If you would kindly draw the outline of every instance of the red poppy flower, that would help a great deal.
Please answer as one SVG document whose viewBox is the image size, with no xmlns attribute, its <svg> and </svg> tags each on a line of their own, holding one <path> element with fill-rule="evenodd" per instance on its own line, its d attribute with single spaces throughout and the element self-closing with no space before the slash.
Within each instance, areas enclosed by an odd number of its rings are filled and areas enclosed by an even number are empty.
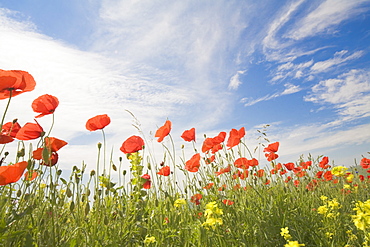
<svg viewBox="0 0 370 247">
<path fill-rule="evenodd" d="M 370 167 L 370 159 L 364 158 L 362 158 L 360 162 L 360 165 L 365 169 L 369 169 Z"/>
<path fill-rule="evenodd" d="M 277 152 L 279 147 L 279 142 L 274 142 L 276 143 L 272 143 L 267 146 L 269 147 L 267 147 L 262 151 L 267 152 Z"/>
<path fill-rule="evenodd" d="M 286 169 L 290 171 L 294 169 L 295 165 L 294 163 L 290 162 L 289 163 L 283 164 L 286 168 Z"/>
<path fill-rule="evenodd" d="M 226 145 L 230 149 L 235 146 L 239 144 L 242 137 L 243 138 L 245 135 L 245 129 L 243 126 L 240 130 L 233 129 L 230 131 L 229 138 Z"/>
<path fill-rule="evenodd" d="M 42 160 L 43 158 L 43 163 L 42 161 L 41 165 L 49 166 L 53 166 L 57 164 L 59 157 L 58 153 L 56 152 L 50 151 L 46 149 L 42 148 L 37 148 L 39 149 L 34 150 L 32 154 L 32 157 L 36 160 Z M 47 150 L 45 153 L 44 150 Z"/>
<path fill-rule="evenodd" d="M 312 165 L 312 161 L 308 161 L 306 162 L 301 162 L 300 164 L 303 169 L 307 169 Z"/>
<path fill-rule="evenodd" d="M 207 189 L 211 189 L 214 185 L 214 183 L 209 183 L 204 187 L 202 188 L 209 190 Z"/>
<path fill-rule="evenodd" d="M 28 171 L 24 174 L 25 180 L 30 181 L 34 180 L 38 175 L 38 172 L 34 171 Z"/>
<path fill-rule="evenodd" d="M 15 119 L 13 122 L 9 122 L 4 124 L 2 127 L 1 135 L 6 135 L 15 138 L 16 134 L 17 134 L 21 127 L 18 122 L 17 123 Z"/>
<path fill-rule="evenodd" d="M 15 138 L 10 137 L 12 136 L 2 135 L 1 133 L 0 138 L 0 144 L 4 144 L 12 142 L 14 139 Z"/>
<path fill-rule="evenodd" d="M 268 153 L 265 154 L 265 155 L 268 161 L 271 161 L 277 159 L 279 157 L 276 153 L 272 152 Z"/>
<path fill-rule="evenodd" d="M 130 137 L 125 141 L 124 141 L 120 149 L 122 152 L 126 154 L 138 152 L 138 151 L 143 149 L 144 145 L 144 140 L 140 137 L 135 135 Z"/>
<path fill-rule="evenodd" d="M 45 140 L 45 146 L 53 152 L 57 152 L 59 150 L 64 146 L 68 144 L 68 143 L 64 141 L 54 137 L 46 137 Z"/>
<path fill-rule="evenodd" d="M 33 77 L 27 72 L 19 70 L 1 70 L 0 68 L 0 99 L 5 99 L 10 97 L 10 91 L 11 93 L 12 98 L 13 97 L 22 93 L 32 91 L 35 87 L 36 83 Z"/>
<path fill-rule="evenodd" d="M 259 169 L 255 175 L 258 177 L 263 177 L 265 175 L 265 171 L 263 169 Z"/>
<path fill-rule="evenodd" d="M 163 167 L 159 170 L 160 171 L 156 173 L 159 175 L 168 176 L 170 175 L 170 168 L 169 166 L 165 166 Z"/>
<path fill-rule="evenodd" d="M 203 196 L 200 194 L 196 194 L 192 196 L 190 201 L 195 204 L 198 205 L 200 204 L 200 200 L 201 200 Z"/>
<path fill-rule="evenodd" d="M 186 161 L 185 165 L 185 169 L 191 172 L 197 172 L 199 170 L 200 164 L 200 154 L 198 153 L 194 155 L 193 155 L 191 159 L 187 161 Z"/>
<path fill-rule="evenodd" d="M 102 114 L 104 115 L 98 115 L 89 119 L 86 123 L 86 129 L 90 131 L 95 131 L 99 129 L 103 129 L 105 127 L 110 124 L 111 121 L 108 115 L 106 114 Z"/>
<path fill-rule="evenodd" d="M 326 164 L 330 163 L 329 162 L 329 161 L 328 157 L 324 156 L 326 157 L 323 157 L 319 164 L 320 167 L 324 169 L 326 169 L 332 166 Z"/>
<path fill-rule="evenodd" d="M 150 189 L 151 187 L 151 183 L 150 176 L 149 174 L 145 174 L 140 177 L 142 178 L 146 181 L 143 183 L 143 188 L 146 189 Z"/>
<path fill-rule="evenodd" d="M 247 159 L 243 157 L 241 158 L 239 158 L 236 160 L 234 162 L 235 167 L 242 169 L 243 169 L 247 170 L 249 167 L 249 163 Z"/>
<path fill-rule="evenodd" d="M 5 185 L 16 182 L 20 179 L 28 165 L 28 162 L 24 161 L 12 165 L 4 166 L 0 166 L 0 185 Z"/>
<path fill-rule="evenodd" d="M 33 151 L 33 155 L 32 155 L 34 159 L 39 160 L 43 159 L 42 165 L 49 166 L 53 166 L 57 164 L 59 155 L 56 152 L 62 148 L 64 146 L 68 144 L 68 143 L 64 141 L 54 137 L 46 137 L 45 140 L 45 147 L 43 148 L 39 148 Z"/>
<path fill-rule="evenodd" d="M 240 170 L 236 170 L 238 171 L 233 174 L 233 179 L 235 179 L 239 178 L 243 180 L 247 178 L 249 174 L 248 170 L 243 170 L 243 172 L 240 171 Z"/>
<path fill-rule="evenodd" d="M 321 179 L 323 175 L 324 172 L 322 171 L 318 171 L 315 176 L 317 178 Z"/>
<path fill-rule="evenodd" d="M 224 142 L 226 136 L 226 132 L 220 132 L 216 137 L 210 138 L 206 138 L 204 142 L 203 141 L 202 151 L 203 153 L 208 151 L 212 149 L 212 153 L 214 153 L 221 149 L 222 149 L 222 147 L 221 143 Z"/>
<path fill-rule="evenodd" d="M 205 159 L 205 163 L 207 164 L 211 164 L 215 159 L 215 155 L 210 156 L 212 157 L 206 158 Z"/>
<path fill-rule="evenodd" d="M 184 140 L 190 142 L 190 141 L 194 141 L 195 143 L 195 128 L 191 128 L 190 130 L 185 130 L 181 136 Z"/>
<path fill-rule="evenodd" d="M 40 114 L 35 117 L 38 118 L 53 113 L 59 104 L 57 97 L 50 95 L 46 94 L 39 97 L 33 101 L 32 106 L 33 111 Z"/>
<path fill-rule="evenodd" d="M 230 172 L 231 168 L 229 165 L 227 168 L 221 168 L 220 171 L 216 172 L 216 176 L 218 176 L 225 173 Z"/>
<path fill-rule="evenodd" d="M 300 181 L 298 180 L 294 180 L 294 182 L 293 182 L 296 187 L 298 187 L 300 183 Z"/>
<path fill-rule="evenodd" d="M 329 181 L 333 179 L 333 175 L 332 175 L 331 171 L 326 171 L 323 176 L 325 179 L 325 180 Z"/>
<path fill-rule="evenodd" d="M 36 125 L 35 123 L 27 123 L 18 131 L 16 135 L 16 139 L 21 140 L 31 140 L 36 139 L 40 137 L 44 134 L 43 129 L 36 121 Z"/>
<path fill-rule="evenodd" d="M 226 199 L 225 198 L 222 202 L 226 205 L 232 205 L 235 203 L 233 201 Z"/>
<path fill-rule="evenodd" d="M 164 137 L 165 137 L 170 133 L 172 124 L 171 121 L 167 120 L 166 120 L 165 124 L 158 129 L 155 134 L 155 137 L 158 137 L 158 140 L 156 141 L 160 142 L 163 141 Z"/>
</svg>

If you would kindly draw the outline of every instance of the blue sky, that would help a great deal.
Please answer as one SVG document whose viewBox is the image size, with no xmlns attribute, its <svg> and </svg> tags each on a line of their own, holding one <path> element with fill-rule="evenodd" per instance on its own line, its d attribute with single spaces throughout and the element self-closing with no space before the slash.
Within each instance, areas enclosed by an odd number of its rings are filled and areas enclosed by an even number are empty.
<svg viewBox="0 0 370 247">
<path fill-rule="evenodd" d="M 14 98 L 9 121 L 17 117 L 22 124 L 33 120 L 32 110 L 23 110 L 39 95 L 47 93 L 57 96 L 61 103 L 56 113 L 55 136 L 70 142 L 69 146 L 60 151 L 61 161 L 78 164 L 82 159 L 93 164 L 95 157 L 82 156 L 95 152 L 95 143 L 101 140 L 101 133 L 90 133 L 83 128 L 86 120 L 94 115 L 107 113 L 112 119 L 112 123 L 106 130 L 108 142 L 119 156 L 118 148 L 127 137 L 138 132 L 132 127 L 133 119 L 124 109 L 134 113 L 148 139 L 153 139 L 153 133 L 168 117 L 173 123 L 173 135 L 178 147 L 183 143 L 179 137 L 184 129 L 196 128 L 199 146 L 205 133 L 209 136 L 243 126 L 247 128 L 247 144 L 253 149 L 256 144 L 257 130 L 269 123 L 268 137 L 272 142 L 280 141 L 281 162 L 296 161 L 301 154 L 327 155 L 339 165 L 352 165 L 370 150 L 370 46 L 370 1 L 327 0 L 269 1 L 195 1 L 63 0 L 50 1 L 0 0 L 0 69 L 20 69 L 28 71 L 35 77 L 37 84 L 35 91 Z M 39 121 L 45 126 L 50 125 L 50 118 L 45 117 Z M 5 102 L 0 102 L 1 108 L 5 107 Z"/>
</svg>

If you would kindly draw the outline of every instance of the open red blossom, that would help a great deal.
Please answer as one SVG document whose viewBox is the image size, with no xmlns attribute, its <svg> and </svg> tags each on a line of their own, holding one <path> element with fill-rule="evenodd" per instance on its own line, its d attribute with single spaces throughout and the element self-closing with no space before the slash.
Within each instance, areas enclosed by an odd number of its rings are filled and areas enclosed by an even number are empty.
<svg viewBox="0 0 370 247">
<path fill-rule="evenodd" d="M 220 171 L 216 172 L 216 176 L 218 176 L 225 173 L 230 172 L 231 168 L 229 165 L 227 168 L 221 168 Z"/>
<path fill-rule="evenodd" d="M 267 146 L 269 147 L 267 147 L 262 151 L 267 152 L 277 152 L 279 147 L 279 142 L 274 142 L 276 143 L 272 143 Z"/>
<path fill-rule="evenodd" d="M 28 165 L 28 162 L 24 161 L 12 165 L 4 166 L 0 166 L 0 185 L 5 185 L 16 182 L 20 179 Z"/>
<path fill-rule="evenodd" d="M 322 171 L 318 171 L 315 176 L 317 178 L 321 179 L 323 175 L 324 172 Z"/>
<path fill-rule="evenodd" d="M 143 183 L 143 188 L 146 189 L 150 189 L 151 187 L 151 182 L 150 178 L 151 178 L 149 174 L 144 174 L 140 177 L 142 178 L 146 181 Z"/>
<path fill-rule="evenodd" d="M 160 172 L 157 172 L 158 175 L 167 176 L 171 175 L 170 174 L 170 168 L 169 166 L 165 166 L 163 167 L 158 171 Z"/>
<path fill-rule="evenodd" d="M 59 138 L 51 137 L 45 137 L 45 146 L 53 152 L 55 152 L 59 150 L 64 146 L 68 144 L 68 143 L 63 140 L 57 139 Z"/>
<path fill-rule="evenodd" d="M 360 165 L 365 169 L 369 169 L 370 167 L 370 159 L 364 158 L 362 158 L 360 162 Z"/>
<path fill-rule="evenodd" d="M 273 152 L 269 152 L 271 153 L 266 153 L 265 155 L 268 161 L 271 161 L 277 159 L 279 157 L 278 154 L 277 154 Z"/>
<path fill-rule="evenodd" d="M 184 140 L 190 142 L 190 141 L 194 141 L 195 143 L 195 128 L 191 128 L 190 130 L 185 130 L 181 136 Z"/>
<path fill-rule="evenodd" d="M 55 151 L 51 151 L 47 149 L 41 148 L 37 148 L 39 149 L 34 150 L 32 154 L 32 157 L 36 160 L 43 160 L 41 164 L 47 166 L 53 166 L 57 164 L 59 156 L 57 152 Z"/>
<path fill-rule="evenodd" d="M 210 150 L 212 150 L 212 153 L 214 153 L 221 149 L 222 149 L 222 147 L 221 143 L 224 142 L 226 136 L 226 132 L 220 132 L 216 137 L 210 138 L 206 138 L 203 143 L 202 148 L 202 152 L 204 153 Z"/>
<path fill-rule="evenodd" d="M 226 199 L 225 198 L 222 202 L 226 205 L 232 205 L 235 203 L 233 201 Z"/>
<path fill-rule="evenodd" d="M 303 169 L 307 169 L 312 165 L 312 161 L 308 161 L 306 162 L 301 162 L 300 164 Z"/>
<path fill-rule="evenodd" d="M 0 137 L 0 144 L 4 144 L 9 143 L 15 140 L 14 139 L 14 138 L 10 136 L 1 134 Z"/>
<path fill-rule="evenodd" d="M 211 189 L 214 185 L 214 183 L 209 183 L 204 187 L 202 188 L 209 190 L 207 189 Z"/>
<path fill-rule="evenodd" d="M 289 171 L 294 169 L 295 165 L 294 163 L 290 162 L 289 163 L 283 164 L 286 168 L 288 171 L 289 169 Z"/>
<path fill-rule="evenodd" d="M 35 117 L 37 118 L 54 113 L 55 110 L 59 104 L 57 97 L 47 94 L 46 94 L 39 97 L 33 101 L 32 106 L 33 111 L 40 114 Z"/>
<path fill-rule="evenodd" d="M 243 172 L 239 171 L 241 170 L 236 170 L 238 171 L 234 173 L 232 177 L 234 178 L 232 179 L 236 179 L 239 178 L 243 180 L 247 178 L 249 174 L 248 170 L 243 170 Z"/>
<path fill-rule="evenodd" d="M 44 134 L 43 129 L 36 121 L 36 125 L 35 123 L 27 123 L 18 131 L 16 135 L 16 139 L 21 140 L 31 140 L 36 139 L 40 137 Z"/>
<path fill-rule="evenodd" d="M 200 204 L 200 200 L 201 200 L 203 196 L 200 194 L 194 194 L 191 198 L 191 200 L 190 201 L 195 204 L 198 205 Z"/>
<path fill-rule="evenodd" d="M 155 137 L 158 137 L 158 142 L 162 142 L 164 138 L 165 137 L 170 133 L 172 124 L 171 121 L 167 120 L 166 120 L 165 124 L 158 129 L 155 134 Z"/>
<path fill-rule="evenodd" d="M 197 154 L 193 155 L 191 159 L 187 161 L 186 161 L 185 165 L 185 169 L 189 171 L 190 172 L 197 172 L 199 170 L 200 164 L 200 155 L 198 152 Z"/>
<path fill-rule="evenodd" d="M 17 134 L 21 127 L 18 122 L 17 123 L 15 119 L 13 122 L 9 122 L 4 124 L 2 127 L 1 134 L 4 135 L 6 135 L 15 138 L 16 134 Z"/>
<path fill-rule="evenodd" d="M 253 175 L 256 175 L 258 177 L 263 177 L 265 175 L 265 171 L 263 169 L 259 169 L 256 174 Z"/>
<path fill-rule="evenodd" d="M 321 161 L 319 163 L 319 167 L 325 169 L 332 167 L 329 165 L 328 166 L 329 160 L 327 156 L 324 157 L 323 157 Z"/>
<path fill-rule="evenodd" d="M 249 163 L 247 159 L 243 157 L 241 158 L 239 158 L 236 160 L 234 162 L 235 167 L 242 169 L 243 169 L 247 170 L 249 167 Z"/>
<path fill-rule="evenodd" d="M 235 146 L 239 144 L 242 137 L 243 138 L 245 135 L 245 129 L 243 126 L 242 128 L 238 130 L 234 129 L 231 130 L 229 136 L 226 146 L 230 149 Z"/>
<path fill-rule="evenodd" d="M 298 187 L 300 183 L 300 181 L 298 180 L 294 180 L 294 182 L 293 182 L 296 187 Z"/>
<path fill-rule="evenodd" d="M 325 179 L 325 180 L 329 181 L 333 179 L 333 176 L 330 170 L 328 171 L 326 171 L 323 176 Z"/>
<path fill-rule="evenodd" d="M 19 70 L 1 70 L 0 68 L 0 99 L 5 99 L 10 97 L 11 96 L 13 97 L 22 93 L 32 91 L 35 87 L 36 83 L 33 77 L 27 72 Z"/>
<path fill-rule="evenodd" d="M 108 115 L 106 114 L 102 114 L 104 115 L 98 115 L 89 119 L 86 123 L 86 129 L 90 131 L 96 131 L 96 130 L 105 128 L 106 126 L 110 124 L 111 121 Z"/>
<path fill-rule="evenodd" d="M 125 141 L 124 141 L 120 149 L 122 152 L 126 154 L 138 152 L 138 151 L 143 149 L 144 145 L 144 140 L 140 137 L 135 135 L 130 137 Z"/>
</svg>

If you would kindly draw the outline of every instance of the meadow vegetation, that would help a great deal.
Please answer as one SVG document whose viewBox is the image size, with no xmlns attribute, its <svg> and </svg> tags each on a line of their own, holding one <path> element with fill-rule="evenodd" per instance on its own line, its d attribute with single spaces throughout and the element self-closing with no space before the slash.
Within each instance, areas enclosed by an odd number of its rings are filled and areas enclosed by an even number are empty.
<svg viewBox="0 0 370 247">
<path fill-rule="evenodd" d="M 66 177 L 59 166 L 58 151 L 69 143 L 52 135 L 52 128 L 44 130 L 37 120 L 20 125 L 17 120 L 5 121 L 11 98 L 34 89 L 36 82 L 30 74 L 24 71 L 13 71 L 0 70 L 0 100 L 7 100 L 0 126 L 1 131 L 0 140 L 0 246 L 248 246 L 347 246 L 370 246 L 370 208 L 369 187 L 370 158 L 359 157 L 359 166 L 353 169 L 333 164 L 327 156 L 313 157 L 309 155 L 288 163 L 279 163 L 279 141 L 270 142 L 264 131 L 260 130 L 261 138 L 267 142 L 254 149 L 249 149 L 244 137 L 246 133 L 244 127 L 196 141 L 196 128 L 183 131 L 182 150 L 190 147 L 193 151 L 192 155 L 177 154 L 171 135 L 172 123 L 168 119 L 155 133 L 155 137 L 164 150 L 161 162 L 157 163 L 147 146 L 142 133 L 128 137 L 116 151 L 123 155 L 117 160 L 107 157 L 104 129 L 109 127 L 111 120 L 105 113 L 86 120 L 86 131 L 101 131 L 103 142 L 97 144 L 97 165 L 95 170 L 87 170 L 85 165 L 70 167 L 72 173 Z M 32 101 L 32 109 L 36 114 L 35 119 L 42 117 L 50 118 L 52 126 L 59 102 L 57 97 L 45 94 Z M 18 141 L 18 149 L 13 154 L 6 151 L 7 143 Z M 263 159 L 257 159 L 254 155 L 258 148 L 265 154 Z M 130 169 L 122 169 L 129 163 Z M 36 145 L 27 145 L 32 140 Z"/>
</svg>

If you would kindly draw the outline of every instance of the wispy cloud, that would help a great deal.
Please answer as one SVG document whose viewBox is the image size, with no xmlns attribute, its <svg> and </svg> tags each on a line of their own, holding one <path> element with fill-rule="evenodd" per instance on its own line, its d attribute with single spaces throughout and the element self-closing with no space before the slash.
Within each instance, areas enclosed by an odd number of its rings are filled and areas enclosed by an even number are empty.
<svg viewBox="0 0 370 247">
<path fill-rule="evenodd" d="M 364 53 L 363 51 L 357 51 L 349 55 L 347 50 L 343 50 L 335 53 L 333 58 L 324 61 L 316 62 L 311 68 L 312 71 L 316 73 L 320 72 L 324 72 L 330 69 L 331 67 L 340 65 L 348 61 L 360 58 Z"/>
<path fill-rule="evenodd" d="M 344 0 L 326 0 L 321 3 L 317 8 L 312 11 L 306 16 L 296 23 L 290 31 L 284 36 L 291 39 L 299 40 L 319 34 L 327 32 L 332 33 L 335 31 L 336 26 L 342 22 L 359 14 L 369 9 L 369 7 L 364 4 L 370 2 L 367 0 L 350 1 Z"/>
<path fill-rule="evenodd" d="M 285 89 L 281 92 L 275 93 L 271 95 L 267 95 L 259 98 L 258 99 L 254 99 L 242 98 L 240 102 L 244 104 L 244 106 L 251 106 L 259 102 L 263 101 L 267 101 L 281 96 L 286 95 L 292 94 L 298 92 L 302 90 L 299 86 L 287 83 L 287 84 L 284 85 Z"/>
<path fill-rule="evenodd" d="M 329 104 L 336 108 L 338 113 L 342 117 L 338 123 L 341 123 L 355 119 L 370 116 L 370 72 L 365 70 L 352 70 L 347 73 L 342 74 L 336 78 L 324 80 L 313 86 L 311 92 L 304 98 L 305 100 L 319 104 Z"/>
</svg>

